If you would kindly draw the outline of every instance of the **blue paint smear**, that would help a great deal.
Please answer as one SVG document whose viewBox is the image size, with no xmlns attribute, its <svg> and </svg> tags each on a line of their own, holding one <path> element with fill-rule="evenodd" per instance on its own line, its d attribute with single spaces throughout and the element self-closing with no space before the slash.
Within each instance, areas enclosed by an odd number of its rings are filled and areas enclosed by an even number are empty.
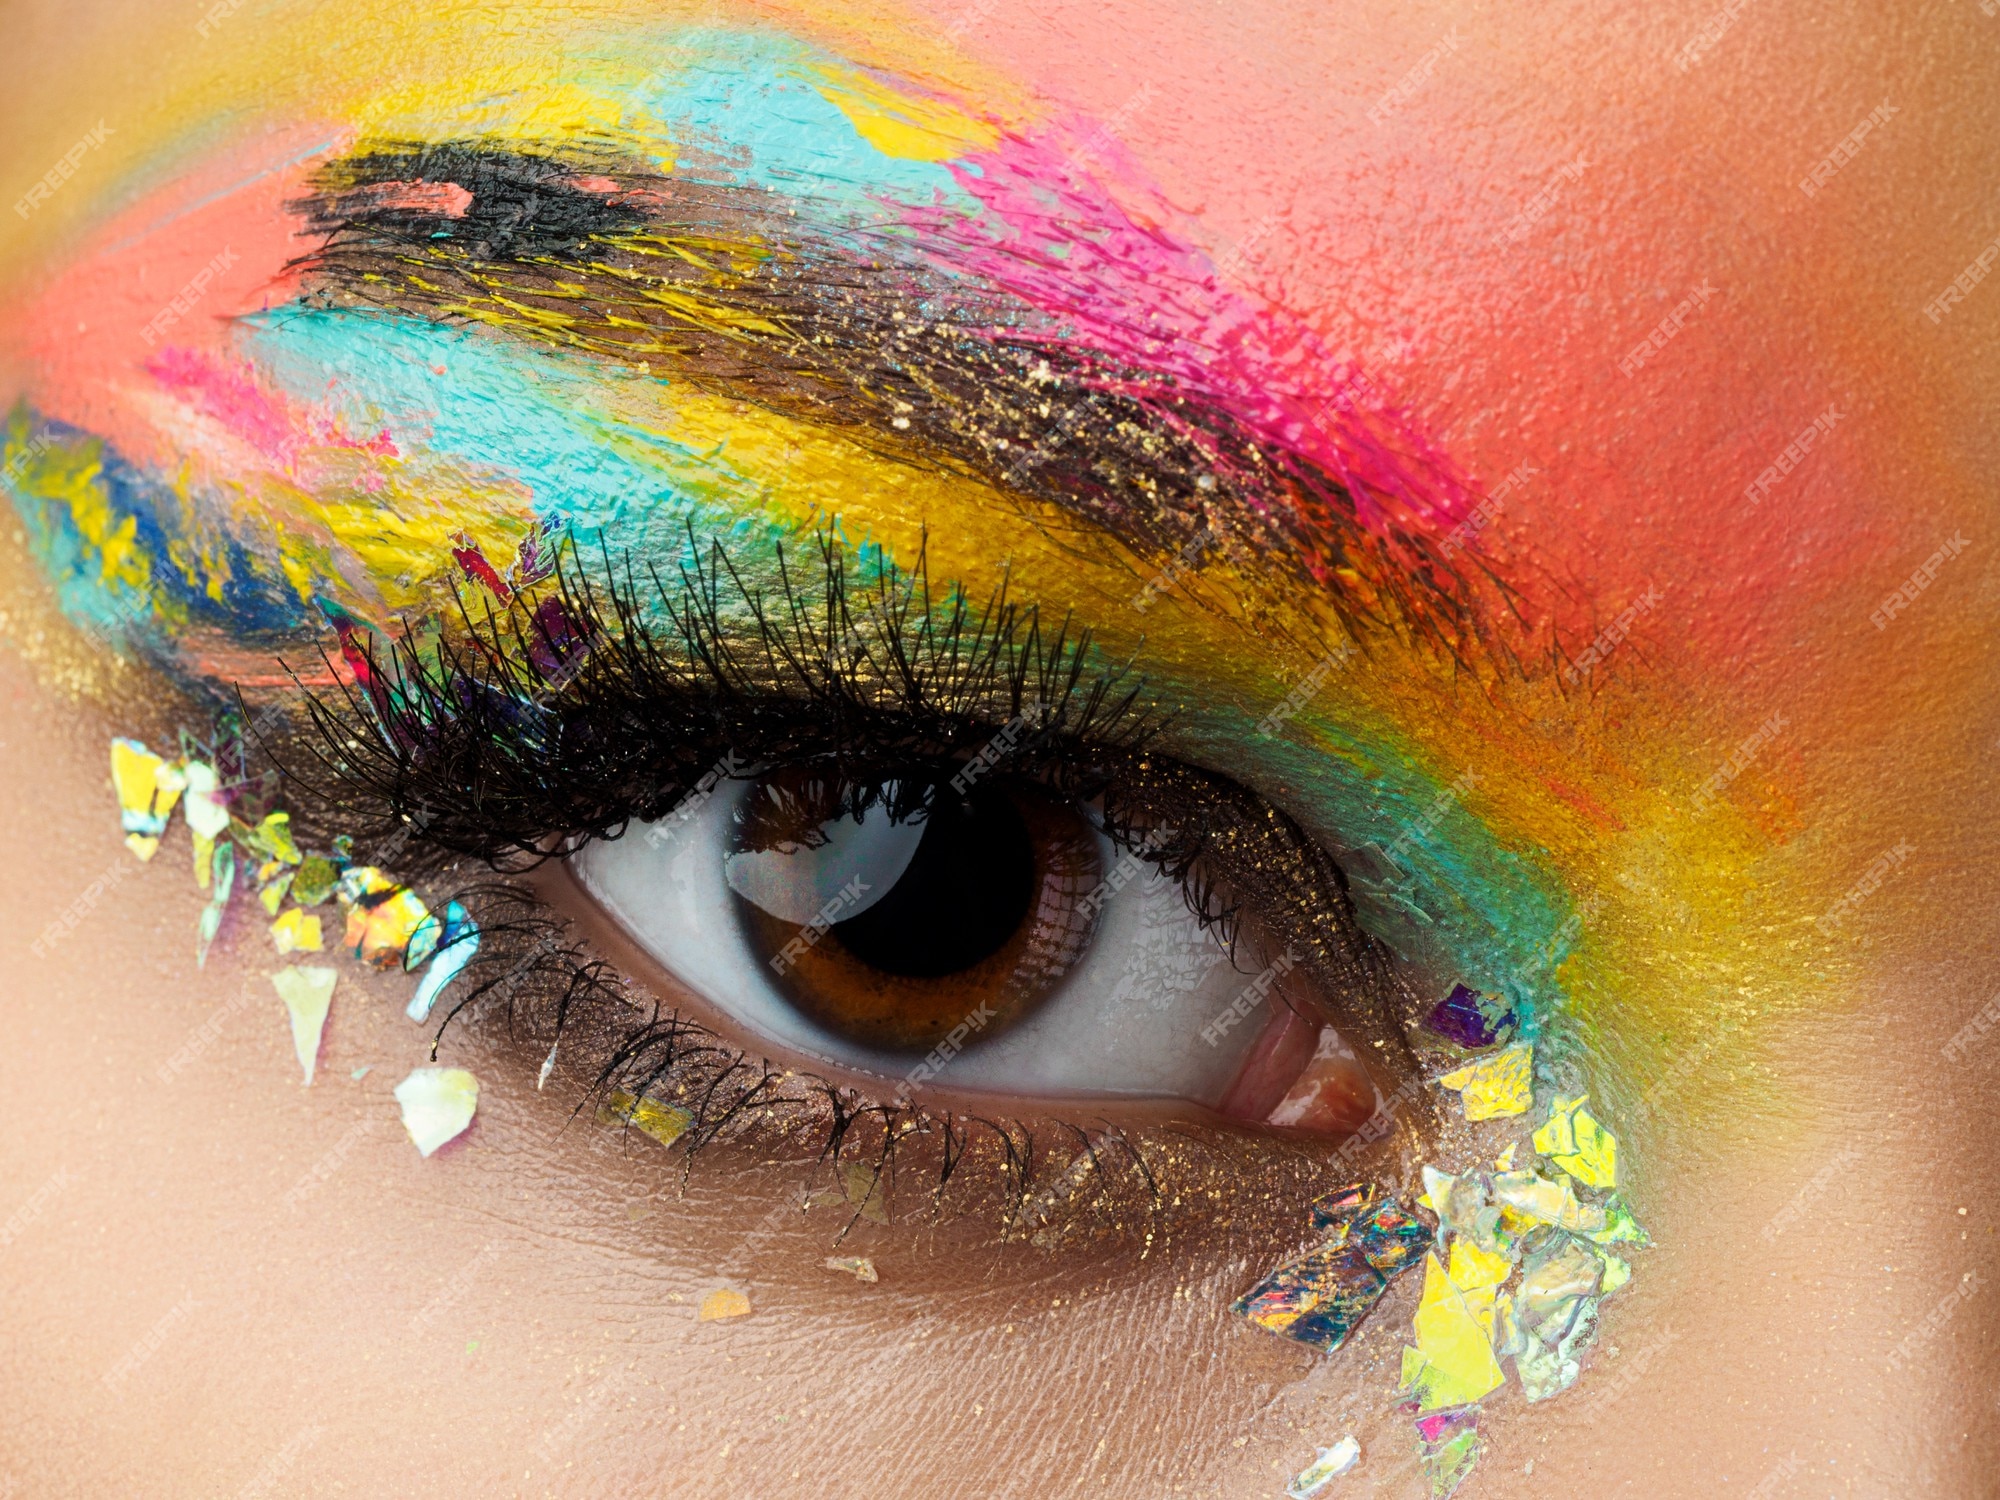
<svg viewBox="0 0 2000 1500">
<path fill-rule="evenodd" d="M 291 632 L 306 624 L 306 613 L 292 590 L 261 555 L 218 531 L 195 537 L 186 534 L 186 510 L 177 494 L 129 461 L 108 442 L 83 429 L 42 417 L 23 405 L 9 423 L 0 475 L 27 533 L 31 553 L 54 587 L 59 607 L 71 622 L 119 646 L 149 648 L 160 644 L 169 629 L 214 628 L 242 634 Z M 134 548 L 148 564 L 149 586 L 143 591 L 104 576 L 99 552 L 79 531 L 66 501 L 35 487 L 37 446 L 68 463 L 95 463 L 95 479 L 117 518 L 132 518 Z M 216 599 L 208 594 L 205 577 L 191 577 L 173 559 L 197 544 L 220 561 L 226 576 Z"/>
<path fill-rule="evenodd" d="M 1509 848 L 1435 777 L 1410 762 L 1395 746 L 1321 712 L 1312 716 L 1313 744 L 1285 741 L 1267 746 L 1259 766 L 1281 786 L 1294 787 L 1293 810 L 1338 853 L 1363 927 L 1427 971 L 1510 999 L 1522 1019 L 1522 1040 L 1539 1037 L 1566 998 L 1556 971 L 1581 936 L 1577 914 L 1560 875 L 1534 852 Z M 1258 733 L 1249 715 L 1217 717 L 1184 747 L 1204 765 L 1233 765 Z"/>
<path fill-rule="evenodd" d="M 915 205 L 949 204 L 975 215 L 982 207 L 958 185 L 945 164 L 890 158 L 861 137 L 841 110 L 819 93 L 814 68 L 825 66 L 852 71 L 837 59 L 793 39 L 771 34 L 715 29 L 692 29 L 673 34 L 664 44 L 684 59 L 634 87 L 633 103 L 666 123 L 677 145 L 721 156 L 722 177 L 810 202 L 822 215 L 880 221 L 895 215 L 880 199 Z M 682 158 L 679 171 L 709 176 L 700 161 Z"/>
<path fill-rule="evenodd" d="M 400 449 L 459 460 L 471 478 L 512 481 L 527 490 L 538 518 L 568 517 L 568 533 L 584 557 L 640 555 L 669 570 L 686 553 L 688 525 L 703 534 L 777 536 L 789 530 L 745 510 L 762 488 L 732 469 L 720 452 L 696 450 L 602 413 L 603 372 L 594 366 L 579 370 L 563 355 L 466 327 L 448 327 L 400 314 L 287 308 L 242 319 L 239 346 L 271 380 L 302 401 L 322 403 L 358 431 L 387 426 Z"/>
</svg>

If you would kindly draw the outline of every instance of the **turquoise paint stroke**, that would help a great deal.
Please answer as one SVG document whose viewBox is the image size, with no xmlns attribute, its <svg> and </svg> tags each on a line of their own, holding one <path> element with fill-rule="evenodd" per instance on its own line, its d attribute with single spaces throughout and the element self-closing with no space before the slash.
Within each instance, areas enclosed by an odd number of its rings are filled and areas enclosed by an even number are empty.
<svg viewBox="0 0 2000 1500">
<path fill-rule="evenodd" d="M 693 29 L 670 34 L 661 44 L 677 61 L 632 90 L 634 105 L 657 116 L 669 129 L 677 146 L 702 149 L 718 158 L 709 164 L 682 156 L 679 170 L 766 188 L 796 200 L 801 210 L 819 217 L 901 222 L 883 199 L 906 205 L 942 205 L 975 214 L 982 210 L 944 164 L 888 157 L 862 137 L 840 109 L 820 93 L 818 68 L 851 73 L 849 65 L 795 40 L 773 34 L 722 29 Z"/>
</svg>

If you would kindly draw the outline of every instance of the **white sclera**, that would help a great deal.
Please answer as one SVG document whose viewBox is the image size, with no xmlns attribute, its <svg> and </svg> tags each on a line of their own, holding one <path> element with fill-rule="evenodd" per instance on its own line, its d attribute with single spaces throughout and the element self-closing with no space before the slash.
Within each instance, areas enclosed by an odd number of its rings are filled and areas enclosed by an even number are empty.
<svg viewBox="0 0 2000 1500">
<path fill-rule="evenodd" d="M 1278 995 L 1273 985 L 1238 1008 L 1238 1017 L 1211 1046 L 1202 1033 L 1249 993 L 1253 975 L 1239 971 L 1188 911 L 1180 885 L 1147 866 L 1126 868 L 1130 879 L 1105 904 L 1088 952 L 1035 1011 L 995 1038 L 969 1034 L 963 1050 L 929 1079 L 929 1088 L 1045 1096 L 1102 1095 L 1172 1097 L 1213 1104 L 1222 1097 Z M 777 989 L 764 960 L 747 946 L 731 893 L 747 884 L 802 923 L 854 874 L 851 862 L 833 861 L 826 876 L 800 876 L 793 894 L 779 894 L 728 855 L 733 812 L 750 790 L 745 783 L 725 783 L 691 815 L 630 828 L 622 839 L 589 844 L 572 863 L 585 888 L 658 962 L 741 1028 L 805 1056 L 893 1081 L 907 1077 L 923 1056 L 866 1049 L 821 1027 L 798 1011 Z M 893 834 L 921 833 L 922 824 L 873 826 L 880 809 L 843 836 L 843 851 L 869 850 L 883 871 L 908 867 Z M 1100 838 L 1100 861 L 1107 874 L 1120 866 L 1121 852 Z M 867 881 L 876 900 L 896 883 Z"/>
</svg>

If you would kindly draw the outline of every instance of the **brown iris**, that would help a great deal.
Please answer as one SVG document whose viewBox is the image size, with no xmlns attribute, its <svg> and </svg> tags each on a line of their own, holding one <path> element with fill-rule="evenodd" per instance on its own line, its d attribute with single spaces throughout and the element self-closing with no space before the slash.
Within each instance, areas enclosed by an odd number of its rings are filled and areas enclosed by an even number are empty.
<svg viewBox="0 0 2000 1500">
<path fill-rule="evenodd" d="M 960 1028 L 961 1045 L 993 1036 L 1037 1007 L 1085 953 L 1095 919 L 1085 899 L 1102 878 L 1097 835 L 1076 808 L 1033 786 L 995 780 L 959 792 L 944 782 L 863 787 L 789 771 L 757 783 L 738 814 L 730 883 L 745 937 L 791 1004 L 826 1029 L 861 1046 L 888 1051 L 925 1052 Z"/>
</svg>

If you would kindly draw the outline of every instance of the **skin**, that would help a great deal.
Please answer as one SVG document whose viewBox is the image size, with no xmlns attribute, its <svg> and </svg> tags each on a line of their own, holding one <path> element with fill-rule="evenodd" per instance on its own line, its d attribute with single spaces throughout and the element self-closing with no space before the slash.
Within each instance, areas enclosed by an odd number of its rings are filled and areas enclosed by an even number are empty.
<svg viewBox="0 0 2000 1500">
<path fill-rule="evenodd" d="M 1792 6 L 1752 11 L 1685 74 L 1670 57 L 1709 17 L 1699 4 L 1649 18 L 1270 8 L 1227 24 L 1146 3 L 977 13 L 939 50 L 959 12 L 769 14 L 765 22 L 1012 118 L 1108 120 L 1185 235 L 1250 285 L 1385 382 L 1428 443 L 1480 494 L 1525 462 L 1534 469 L 1484 541 L 1524 598 L 1523 639 L 1578 653 L 1650 587 L 1661 595 L 1610 665 L 1569 686 L 1557 665 L 1478 681 L 1393 645 L 1271 748 L 1243 733 L 1314 658 L 1227 609 L 1133 618 L 1131 572 L 1042 550 L 983 495 L 955 489 L 866 516 L 907 554 L 921 523 L 974 526 L 935 563 L 977 584 L 1001 538 L 1030 597 L 1078 612 L 1195 708 L 1186 754 L 1217 757 L 1338 845 L 1364 841 L 1342 732 L 1393 745 L 1391 830 L 1473 772 L 1426 877 L 1443 936 L 1417 957 L 1445 972 L 1498 973 L 1545 936 L 1520 911 L 1590 911 L 1557 984 L 1594 1090 L 1619 1131 L 1636 1210 L 1654 1237 L 1574 1393 L 1529 1410 L 1513 1391 L 1489 1402 L 1488 1453 L 1464 1494 L 1977 1493 L 1995 1464 L 1994 1163 L 1986 1144 L 2000 1040 L 1948 1045 L 1996 992 L 1992 480 L 2000 292 L 1981 286 L 1936 323 L 1922 309 L 1992 238 L 1994 24 L 1962 5 L 1861 22 Z M 1250 1276 L 1301 1244 L 1302 1203 L 1262 1204 L 1212 1240 L 1186 1234 L 1142 1260 L 1130 1235 L 1043 1252 L 962 1225 L 860 1225 L 839 1251 L 876 1257 L 877 1287 L 821 1270 L 841 1215 L 770 1215 L 802 1165 L 716 1152 L 686 1178 L 647 1142 L 568 1123 L 576 1091 L 535 1092 L 533 1051 L 467 1030 L 441 1056 L 483 1080 L 472 1135 L 424 1163 L 395 1129 L 387 1092 L 428 1046 L 397 1014 L 408 983 L 345 966 L 315 1089 L 299 1093 L 257 941 L 227 943 L 198 971 L 187 940 L 200 904 L 176 841 L 45 956 L 27 946 L 98 875 L 124 866 L 103 783 L 107 735 L 168 730 L 177 712 L 153 679 L 62 622 L 16 538 L 10 545 L 0 901 L 10 945 L 0 1205 L 43 1204 L 8 1240 L 0 1476 L 24 1493 L 214 1493 L 265 1480 L 318 1493 L 943 1491 L 1267 1494 L 1344 1431 L 1363 1440 L 1353 1493 L 1419 1492 L 1390 1387 L 1415 1288 L 1404 1282 L 1355 1345 L 1328 1361 L 1246 1329 L 1221 1311 Z M 27 12 L 20 34 L 36 79 L 5 106 L 0 181 L 27 183 L 102 114 L 139 120 L 216 61 L 191 30 L 105 7 Z M 106 150 L 8 243 L 0 278 L 22 308 L 84 248 L 129 159 Z M 233 16 L 247 52 L 348 27 L 374 36 L 372 10 Z M 1754 507 L 1743 489 L 1829 401 L 1843 413 L 1830 438 Z M 1774 710 L 1788 727 L 1703 820 L 1692 794 Z M 1900 111 L 1812 198 L 1797 181 L 1884 98 Z M 1617 362 L 1704 279 L 1718 294 L 1635 376 Z M 1955 532 L 1969 544 L 1886 629 L 1869 613 Z M 1830 934 L 1814 925 L 1899 840 L 1916 852 Z M 1366 112 L 1448 33 L 1461 41 L 1383 125 Z M 404 37 L 402 60 L 449 56 L 461 20 L 445 12 Z M 702 1325 L 695 1304 L 724 1279 L 748 1289 L 752 1317 Z M 15 338 L 7 394 L 45 390 L 47 353 Z M 158 1324 L 168 1330 L 139 1372 L 109 1392 L 101 1375 Z M 218 1013 L 212 1045 L 169 1084 L 155 1070 Z M 562 72 L 531 40 L 494 49 L 531 79 Z M 288 99 L 321 86 L 295 59 L 273 89 Z M 1508 226 L 1553 181 L 1561 191 L 1518 239 Z M 1120 112 L 1144 82 L 1173 106 Z M 285 1195 L 332 1159 L 303 1203 Z"/>
</svg>

